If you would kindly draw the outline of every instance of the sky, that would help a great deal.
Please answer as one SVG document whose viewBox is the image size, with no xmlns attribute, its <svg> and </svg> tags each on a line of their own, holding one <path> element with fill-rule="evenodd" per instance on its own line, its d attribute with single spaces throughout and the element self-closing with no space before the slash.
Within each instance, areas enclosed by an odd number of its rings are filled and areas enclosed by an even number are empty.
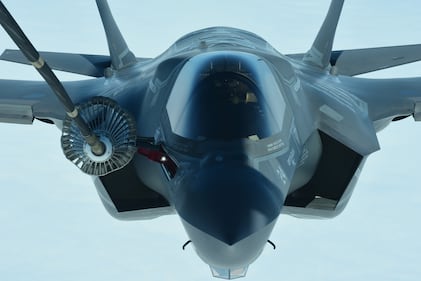
<svg viewBox="0 0 421 281">
<path fill-rule="evenodd" d="M 0 280 L 59 280 L 63 281 L 110 280 L 213 280 L 208 267 L 197 256 L 191 246 L 182 252 L 181 247 L 188 238 L 177 216 L 170 216 L 148 221 L 123 222 L 113 219 L 103 208 L 90 177 L 83 174 L 63 156 L 60 146 L 60 131 L 53 126 L 36 122 L 32 125 L 0 124 Z M 419 218 L 421 211 L 421 193 L 419 159 L 421 155 L 421 126 L 410 118 L 393 124 L 378 134 L 381 150 L 369 157 L 350 202 L 342 215 L 330 220 L 303 220 L 281 215 L 270 239 L 278 245 L 275 252 L 268 246 L 259 259 L 250 266 L 246 280 L 286 280 L 290 281 L 313 280 L 418 280 L 421 275 L 421 224 Z M 156 57 L 187 32 L 210 26 L 231 26 L 251 31 L 261 36 L 282 53 L 295 53 L 308 51 L 329 6 L 329 0 L 295 1 L 221 1 L 161 1 L 109 0 L 117 22 L 131 50 L 139 57 Z M 108 49 L 94 1 L 79 0 L 67 1 L 40 0 L 36 1 L 4 0 L 7 6 L 38 50 L 81 53 L 108 54 Z M 421 43 L 421 2 L 416 0 L 393 1 L 389 0 L 353 0 L 345 3 L 333 49 L 348 49 Z M 0 79 L 40 80 L 38 74 L 30 67 L 0 61 Z M 388 78 L 392 77 L 421 76 L 421 63 L 414 64 L 375 73 L 365 76 Z M 0 30 L 0 50 L 16 47 L 3 30 Z M 71 80 L 82 78 L 73 75 L 59 74 L 60 79 Z"/>
</svg>

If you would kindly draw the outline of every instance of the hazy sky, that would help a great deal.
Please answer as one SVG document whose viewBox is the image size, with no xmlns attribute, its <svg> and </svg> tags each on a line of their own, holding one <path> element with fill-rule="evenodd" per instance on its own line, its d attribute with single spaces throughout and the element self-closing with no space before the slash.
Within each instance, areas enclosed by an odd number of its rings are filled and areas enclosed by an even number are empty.
<svg viewBox="0 0 421 281">
<path fill-rule="evenodd" d="M 54 127 L 35 122 L 33 126 L 0 124 L 0 280 L 61 280 L 106 280 L 212 280 L 208 266 L 198 258 L 191 247 L 182 252 L 181 246 L 188 239 L 177 216 L 164 217 L 152 221 L 120 222 L 110 217 L 101 204 L 90 177 L 83 174 L 63 157 L 60 146 L 60 132 Z M 421 224 L 419 218 L 421 212 L 420 155 L 421 125 L 409 119 L 395 123 L 378 135 L 382 150 L 369 157 L 351 201 L 343 214 L 332 220 L 301 220 L 281 215 L 271 238 L 278 246 L 275 252 L 268 246 L 257 261 L 250 266 L 246 280 L 324 280 L 418 280 L 421 275 Z M 109 0 L 116 19 L 132 51 L 139 57 L 153 57 L 158 55 L 184 34 L 203 27 L 222 25 L 237 27 L 257 33 L 283 53 L 305 52 L 310 46 L 325 15 L 330 0 L 296 1 L 186 1 L 123 1 Z M 7 0 L 3 2 L 14 15 L 38 50 L 103 54 L 108 52 L 100 20 L 93 0 L 54 1 L 50 0 L 30 1 Z M 352 0 L 345 4 L 335 43 L 335 49 L 344 49 L 421 43 L 421 2 L 416 0 L 393 1 L 389 0 Z M 31 68 L 0 61 L 0 78 L 39 80 L 39 75 Z M 373 77 L 421 76 L 421 63 L 369 75 Z M 0 33 L 0 50 L 16 47 L 1 28 Z M 74 79 L 73 75 L 61 75 L 66 79 Z"/>
</svg>

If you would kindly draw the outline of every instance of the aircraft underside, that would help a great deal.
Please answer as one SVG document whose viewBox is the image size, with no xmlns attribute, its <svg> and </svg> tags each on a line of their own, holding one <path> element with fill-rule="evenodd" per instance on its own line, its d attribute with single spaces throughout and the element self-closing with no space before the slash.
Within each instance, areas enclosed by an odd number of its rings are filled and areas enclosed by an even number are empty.
<svg viewBox="0 0 421 281">
<path fill-rule="evenodd" d="M 216 27 L 195 31 L 181 38 L 157 58 L 137 58 L 130 50 L 115 23 L 106 0 L 96 0 L 109 46 L 110 56 L 46 52 L 36 50 L 0 1 L 0 23 L 16 43 L 20 50 L 5 50 L 0 59 L 33 65 L 46 82 L 0 80 L 0 122 L 31 124 L 35 119 L 55 125 L 62 131 L 61 144 L 65 157 L 83 172 L 92 176 L 100 198 L 109 214 L 118 220 L 146 220 L 172 214 L 179 216 L 189 239 L 198 255 L 210 268 L 215 277 L 232 279 L 245 276 L 249 265 L 255 261 L 270 242 L 271 233 L 280 215 L 285 214 L 303 218 L 331 218 L 341 214 L 348 202 L 367 156 L 380 149 L 376 133 L 390 123 L 413 115 L 416 121 L 420 120 L 421 78 L 374 80 L 352 77 L 364 73 L 421 60 L 421 45 L 332 51 L 333 40 L 344 1 L 332 1 L 328 14 L 311 48 L 307 53 L 282 55 L 263 39 L 253 33 L 229 27 Z M 52 70 L 60 70 L 94 77 L 94 79 L 61 83 Z"/>
</svg>

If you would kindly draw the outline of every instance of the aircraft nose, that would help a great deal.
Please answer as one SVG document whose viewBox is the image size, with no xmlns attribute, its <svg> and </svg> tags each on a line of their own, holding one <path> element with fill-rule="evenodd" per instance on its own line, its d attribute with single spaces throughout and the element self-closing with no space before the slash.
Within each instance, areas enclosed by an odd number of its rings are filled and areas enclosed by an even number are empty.
<svg viewBox="0 0 421 281">
<path fill-rule="evenodd" d="M 201 169 L 197 173 L 185 176 L 176 191 L 175 206 L 182 219 L 190 225 L 228 245 L 232 245 L 264 228 L 276 219 L 280 213 L 284 197 L 279 188 L 260 173 L 251 167 L 238 163 L 225 163 L 220 165 L 216 164 Z"/>
</svg>

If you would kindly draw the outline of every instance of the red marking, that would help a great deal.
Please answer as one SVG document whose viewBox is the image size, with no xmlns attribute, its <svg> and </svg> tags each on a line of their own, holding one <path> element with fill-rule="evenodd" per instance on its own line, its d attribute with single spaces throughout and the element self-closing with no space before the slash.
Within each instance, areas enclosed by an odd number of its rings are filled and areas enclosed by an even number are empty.
<svg viewBox="0 0 421 281">
<path fill-rule="evenodd" d="M 153 161 L 163 163 L 162 159 L 165 157 L 167 158 L 166 154 L 162 150 L 145 148 L 146 147 L 142 147 L 138 148 L 138 153 L 145 156 L 149 159 Z"/>
<path fill-rule="evenodd" d="M 174 176 L 178 168 L 176 164 L 168 154 L 160 148 L 153 148 L 139 147 L 138 149 L 138 153 L 145 156 L 149 159 L 155 162 L 157 162 L 161 164 L 166 168 L 172 178 Z"/>
</svg>

